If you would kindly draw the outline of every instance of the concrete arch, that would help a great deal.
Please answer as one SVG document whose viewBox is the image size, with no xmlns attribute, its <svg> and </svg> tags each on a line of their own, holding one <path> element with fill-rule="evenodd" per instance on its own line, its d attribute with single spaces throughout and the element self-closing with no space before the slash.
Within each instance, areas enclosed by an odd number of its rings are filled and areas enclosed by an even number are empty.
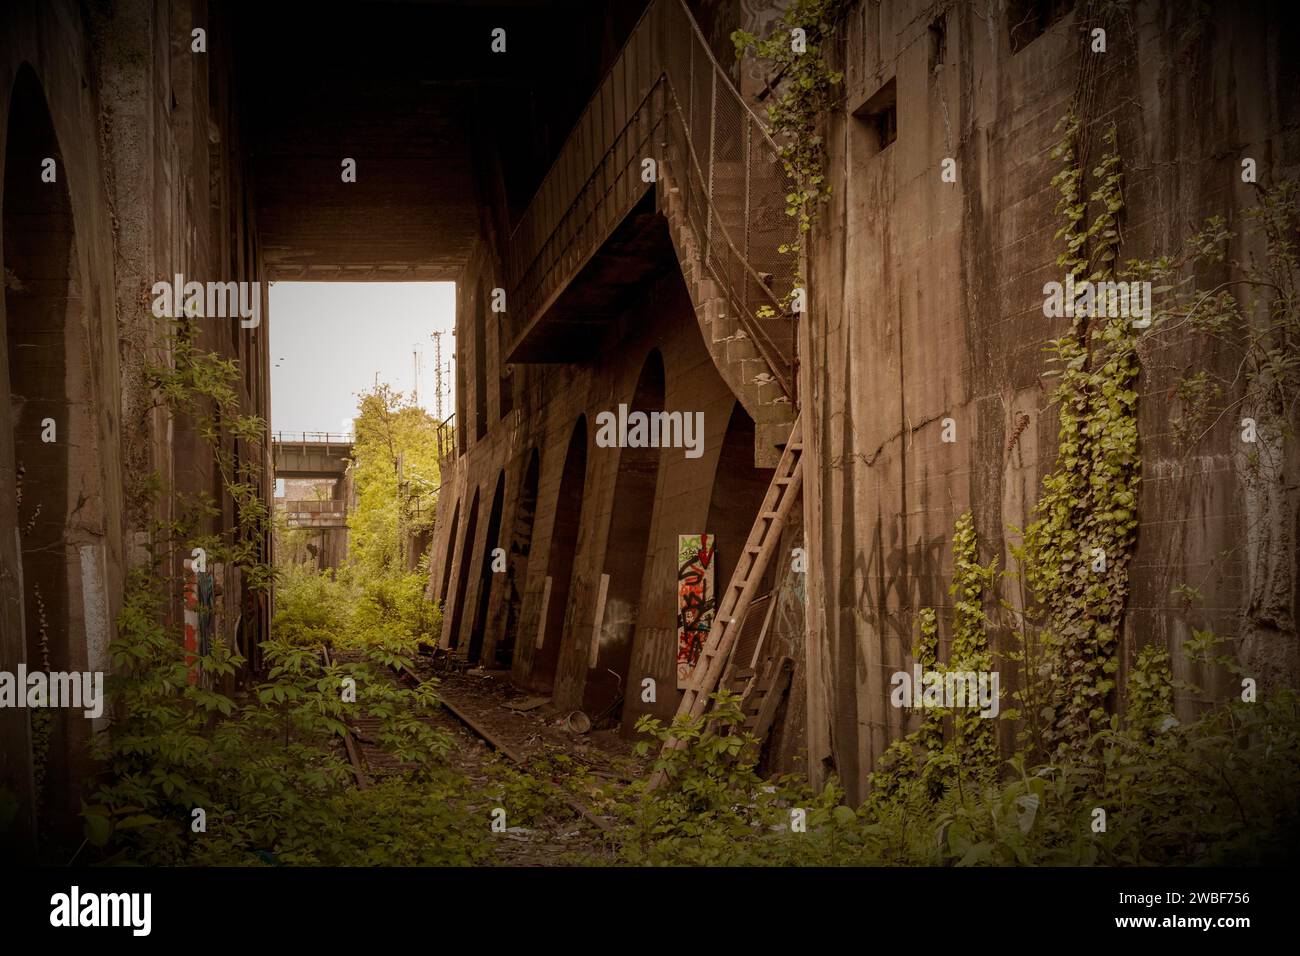
<svg viewBox="0 0 1300 956">
<path fill-rule="evenodd" d="M 623 695 L 628 691 L 633 645 L 642 600 L 662 453 L 660 448 L 622 448 L 613 493 L 609 532 L 605 547 L 604 572 L 608 577 L 594 664 L 585 684 L 583 709 L 594 717 L 617 722 L 621 716 Z M 630 412 L 656 413 L 665 409 L 665 369 L 662 355 L 656 347 L 648 353 L 628 402 Z"/>
<path fill-rule="evenodd" d="M 517 634 L 523 608 L 523 590 L 526 585 L 536 513 L 540 475 L 540 452 L 536 447 L 531 451 L 515 503 L 504 593 L 505 609 L 503 627 L 494 651 L 495 667 L 508 670 L 513 664 Z"/>
<path fill-rule="evenodd" d="M 458 646 L 465 602 L 468 598 L 468 587 L 479 507 L 479 490 L 475 488 L 467 515 L 467 524 L 462 540 L 454 602 L 451 617 L 444 635 L 444 646 L 453 649 Z"/>
<path fill-rule="evenodd" d="M 495 579 L 492 563 L 494 551 L 499 545 L 505 490 L 505 474 L 504 469 L 499 473 L 492 501 L 482 549 L 483 553 L 475 614 L 472 620 L 466 658 L 470 663 L 477 664 L 480 658 L 485 636 L 489 601 Z"/>
<path fill-rule="evenodd" d="M 741 403 L 737 401 L 733 407 L 724 436 L 713 481 L 705 530 L 713 536 L 716 546 L 715 569 L 715 595 L 720 595 L 728 585 L 772 479 L 774 469 L 755 467 L 753 455 L 755 423 Z M 770 565 L 766 577 L 771 578 L 773 569 Z"/>
<path fill-rule="evenodd" d="M 15 74 L 6 123 L 2 212 L 4 295 L 3 414 L 0 418 L 1 467 L 13 483 L 15 574 L 21 584 L 18 641 L 1 644 L 3 670 L 20 661 L 33 671 L 106 671 L 108 666 L 109 609 L 98 413 L 91 319 L 95 305 L 86 306 L 87 279 L 83 273 L 68 173 L 43 86 L 32 66 L 25 64 Z M 32 805 L 41 833 L 69 832 L 75 823 L 81 781 L 91 772 L 87 743 L 93 728 L 80 709 L 48 709 L 32 728 Z"/>
<path fill-rule="evenodd" d="M 443 568 L 442 580 L 439 592 L 439 602 L 445 611 L 455 552 L 456 539 L 459 521 L 461 501 L 457 500 L 454 508 L 448 536 Z"/>
<path fill-rule="evenodd" d="M 587 416 L 581 414 L 573 427 L 567 449 L 555 506 L 548 558 L 547 571 L 550 587 L 544 615 L 541 619 L 542 641 L 532 664 L 531 682 L 540 689 L 550 689 L 554 684 L 563 638 L 563 628 L 572 589 L 574 565 L 584 501 L 588 452 Z"/>
</svg>

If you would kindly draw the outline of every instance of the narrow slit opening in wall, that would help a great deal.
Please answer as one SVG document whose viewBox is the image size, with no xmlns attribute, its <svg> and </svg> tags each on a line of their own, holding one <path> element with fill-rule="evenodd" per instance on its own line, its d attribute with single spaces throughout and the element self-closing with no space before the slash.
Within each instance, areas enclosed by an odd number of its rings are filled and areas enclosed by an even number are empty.
<svg viewBox="0 0 1300 956">
<path fill-rule="evenodd" d="M 940 14 L 930 25 L 928 29 L 929 45 L 929 67 L 932 72 L 944 65 L 947 59 L 946 36 L 946 14 Z"/>
</svg>

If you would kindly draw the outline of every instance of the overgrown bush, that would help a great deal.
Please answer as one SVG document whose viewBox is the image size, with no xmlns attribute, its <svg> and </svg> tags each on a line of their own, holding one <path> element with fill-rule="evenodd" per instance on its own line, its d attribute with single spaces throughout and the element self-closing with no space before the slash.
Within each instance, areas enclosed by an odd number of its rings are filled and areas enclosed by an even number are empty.
<svg viewBox="0 0 1300 956">
<path fill-rule="evenodd" d="M 350 566 L 321 572 L 300 566 L 282 570 L 276 593 L 276 614 L 271 627 L 277 638 L 299 644 L 328 644 L 341 649 L 373 649 L 380 647 L 412 656 L 422 647 L 436 644 L 441 625 L 441 609 L 425 597 L 426 575 L 422 570 L 407 572 L 392 570 L 375 572 Z"/>
<path fill-rule="evenodd" d="M 816 795 L 796 776 L 769 782 L 755 773 L 756 750 L 754 736 L 742 733 L 743 717 L 737 697 L 723 692 L 713 695 L 715 709 L 699 717 L 677 716 L 669 727 L 653 717 L 642 716 L 636 729 L 649 737 L 637 745 L 642 754 L 656 741 L 660 746 L 674 737 L 681 746 L 663 751 L 654 768 L 667 774 L 667 783 L 652 792 L 646 780 L 633 785 L 633 798 L 624 806 L 621 854 L 624 862 L 647 865 L 681 864 L 746 865 L 838 862 L 841 850 L 834 818 L 854 817 L 852 810 L 838 806 L 841 794 L 834 784 Z"/>
<path fill-rule="evenodd" d="M 399 651 L 380 646 L 361 663 L 325 665 L 314 637 L 329 633 L 331 602 L 313 604 L 300 593 L 277 618 L 287 634 L 263 645 L 268 670 L 251 694 L 231 697 L 216 688 L 243 663 L 218 639 L 208 655 L 192 658 L 160 621 L 160 597 L 145 570 L 133 574 L 112 652 L 114 668 L 108 687 L 116 718 L 112 733 L 98 741 L 110 777 L 84 809 L 87 843 L 99 850 L 99 858 L 158 864 L 203 863 L 314 863 L 329 860 L 341 845 L 369 845 L 371 820 L 386 817 L 380 805 L 393 798 L 395 784 L 352 796 L 352 773 L 337 742 L 361 712 L 379 720 L 378 744 L 410 767 L 404 779 L 421 787 L 424 798 L 444 803 L 456 789 L 443 764 L 450 738 L 424 721 L 437 705 L 433 683 L 410 690 L 393 681 L 389 665 L 404 663 Z M 452 863 L 464 852 L 452 825 L 441 831 Z M 355 682 L 356 702 L 345 700 L 345 678 Z M 207 832 L 199 832 L 200 809 Z"/>
<path fill-rule="evenodd" d="M 770 784 L 755 775 L 736 703 L 724 700 L 708 717 L 676 720 L 671 730 L 646 718 L 640 726 L 661 744 L 671 734 L 685 745 L 667 753 L 658 765 L 670 772 L 668 785 L 649 793 L 642 784 L 625 812 L 621 859 L 636 864 L 787 865 L 1245 865 L 1293 861 L 1300 844 L 1300 698 L 1289 691 L 1260 702 L 1223 704 L 1184 726 L 1166 714 L 1157 733 L 1115 721 L 1092 742 L 1102 759 L 1028 767 L 1017 755 L 997 779 L 951 776 L 965 783 L 934 790 L 932 777 L 917 773 L 892 778 L 888 789 L 877 779 L 872 797 L 856 810 L 839 804 L 843 795 L 834 781 L 817 795 L 794 777 Z M 791 832 L 794 809 L 803 809 L 807 832 Z"/>
</svg>

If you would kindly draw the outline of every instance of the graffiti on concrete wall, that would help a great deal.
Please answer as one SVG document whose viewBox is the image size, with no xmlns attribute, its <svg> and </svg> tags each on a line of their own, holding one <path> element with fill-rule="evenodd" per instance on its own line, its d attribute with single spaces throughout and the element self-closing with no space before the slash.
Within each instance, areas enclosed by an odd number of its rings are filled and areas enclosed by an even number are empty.
<svg viewBox="0 0 1300 956">
<path fill-rule="evenodd" d="M 716 542 L 714 537 L 706 533 L 679 535 L 678 554 L 677 679 L 677 689 L 685 689 L 711 627 L 716 605 L 714 574 Z"/>
<path fill-rule="evenodd" d="M 216 627 L 216 597 L 221 591 L 221 566 L 217 565 L 211 569 L 197 570 L 194 562 L 186 558 L 184 562 L 184 641 L 189 683 L 198 684 L 200 680 L 200 658 L 211 654 Z"/>
</svg>

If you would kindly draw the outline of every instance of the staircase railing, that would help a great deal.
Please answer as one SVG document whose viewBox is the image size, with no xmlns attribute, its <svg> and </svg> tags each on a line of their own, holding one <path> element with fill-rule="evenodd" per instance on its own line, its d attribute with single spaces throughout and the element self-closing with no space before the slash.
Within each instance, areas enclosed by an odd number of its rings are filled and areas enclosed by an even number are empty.
<svg viewBox="0 0 1300 956">
<path fill-rule="evenodd" d="M 277 431 L 272 434 L 272 441 L 276 444 L 301 445 L 312 444 L 351 446 L 353 439 L 352 435 L 346 434 L 315 431 L 287 432 L 283 431 Z"/>
<path fill-rule="evenodd" d="M 795 188 L 778 157 L 778 147 L 730 82 L 682 0 L 653 0 L 576 124 L 511 237 L 508 261 L 512 309 L 527 325 L 550 305 L 651 186 L 642 177 L 642 160 L 656 156 L 666 161 L 669 187 L 682 190 L 685 214 L 698 241 L 700 262 L 717 283 L 787 394 L 792 394 L 795 362 L 795 317 L 783 307 L 794 281 L 794 258 L 778 250 L 795 242 L 798 223 L 786 213 L 786 198 Z M 765 306 L 780 318 L 760 320 L 755 314 Z"/>
<path fill-rule="evenodd" d="M 440 463 L 445 462 L 455 457 L 457 453 L 455 412 L 435 425 L 435 430 L 438 458 Z"/>
</svg>

